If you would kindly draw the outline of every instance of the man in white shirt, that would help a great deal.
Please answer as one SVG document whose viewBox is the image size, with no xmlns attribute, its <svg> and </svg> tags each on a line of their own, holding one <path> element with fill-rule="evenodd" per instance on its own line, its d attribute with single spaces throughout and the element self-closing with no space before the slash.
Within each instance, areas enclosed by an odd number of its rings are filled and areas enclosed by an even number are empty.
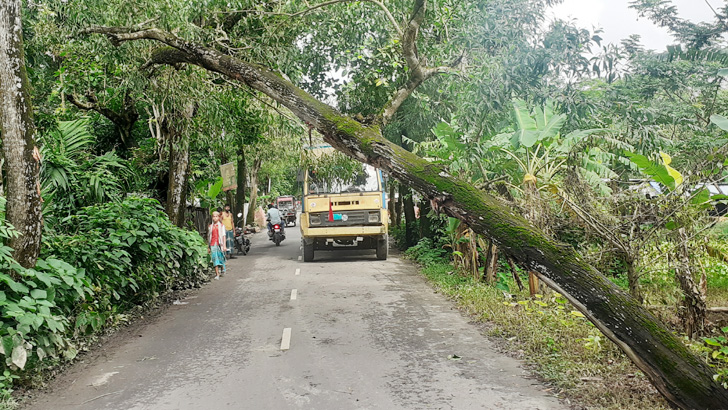
<svg viewBox="0 0 728 410">
<path fill-rule="evenodd" d="M 268 225 L 268 229 L 271 230 L 273 225 L 278 224 L 281 226 L 281 230 L 283 230 L 282 218 L 278 209 L 273 206 L 273 204 L 269 204 L 267 214 Z"/>
</svg>

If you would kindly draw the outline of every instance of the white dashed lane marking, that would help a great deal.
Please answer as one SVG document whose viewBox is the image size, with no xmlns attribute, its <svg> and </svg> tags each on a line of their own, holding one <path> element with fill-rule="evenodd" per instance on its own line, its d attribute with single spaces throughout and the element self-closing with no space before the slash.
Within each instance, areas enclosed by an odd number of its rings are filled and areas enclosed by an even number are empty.
<svg viewBox="0 0 728 410">
<path fill-rule="evenodd" d="M 292 289 L 291 293 L 290 300 L 296 300 L 297 298 L 297 289 Z"/>
<path fill-rule="evenodd" d="M 302 256 L 299 255 L 298 257 L 298 261 L 301 261 L 302 260 Z"/>
<path fill-rule="evenodd" d="M 295 275 L 300 275 L 300 268 L 297 268 L 295 271 Z"/>
<path fill-rule="evenodd" d="M 292 328 L 284 328 L 282 338 L 280 350 L 288 350 L 290 349 L 291 329 Z"/>
</svg>

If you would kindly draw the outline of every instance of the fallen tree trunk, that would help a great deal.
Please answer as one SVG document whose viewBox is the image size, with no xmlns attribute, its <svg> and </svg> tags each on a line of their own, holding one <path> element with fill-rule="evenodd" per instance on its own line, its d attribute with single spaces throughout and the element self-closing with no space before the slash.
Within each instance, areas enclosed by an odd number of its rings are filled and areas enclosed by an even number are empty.
<svg viewBox="0 0 728 410">
<path fill-rule="evenodd" d="M 376 166 L 431 199 L 434 209 L 461 220 L 469 225 L 474 231 L 489 237 L 505 252 L 527 269 L 536 272 L 545 283 L 564 295 L 638 366 L 672 405 L 687 409 L 709 409 L 728 408 L 728 392 L 712 379 L 713 371 L 695 355 L 662 323 L 634 299 L 585 262 L 572 247 L 554 242 L 496 198 L 452 176 L 445 170 L 387 141 L 382 135 L 379 125 L 366 126 L 340 113 L 333 108 L 319 101 L 280 76 L 258 65 L 245 62 L 181 39 L 169 33 L 156 29 L 136 30 L 121 28 L 91 28 L 85 32 L 106 34 L 116 44 L 129 40 L 154 39 L 172 47 L 155 51 L 150 64 L 167 64 L 190 63 L 243 82 L 250 87 L 266 94 L 288 108 L 301 119 L 313 125 L 333 147 L 358 160 Z"/>
</svg>

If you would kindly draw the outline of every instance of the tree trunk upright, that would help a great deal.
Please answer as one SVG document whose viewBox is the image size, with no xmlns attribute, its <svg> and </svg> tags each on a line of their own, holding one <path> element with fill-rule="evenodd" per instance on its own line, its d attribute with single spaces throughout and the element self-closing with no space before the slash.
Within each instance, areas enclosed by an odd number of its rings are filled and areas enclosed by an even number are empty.
<svg viewBox="0 0 728 410">
<path fill-rule="evenodd" d="M 169 159 L 169 180 L 167 196 L 166 212 L 171 222 L 178 227 L 184 227 L 185 223 L 185 217 L 187 193 L 187 183 L 189 175 L 190 164 L 189 140 L 174 130 L 170 130 L 169 141 L 170 150 Z"/>
<path fill-rule="evenodd" d="M 238 152 L 237 173 L 236 177 L 237 187 L 235 194 L 235 200 L 234 217 L 237 221 L 236 226 L 240 226 L 248 223 L 245 219 L 246 215 L 244 215 L 238 219 L 238 214 L 244 214 L 245 194 L 245 188 L 246 176 L 244 148 L 242 148 Z"/>
<path fill-rule="evenodd" d="M 419 210 L 420 208 L 420 238 L 433 238 L 432 221 L 429 215 L 431 208 L 430 202 L 427 199 L 420 201 Z"/>
<path fill-rule="evenodd" d="M 401 185 L 402 184 L 398 184 L 398 196 L 395 202 L 394 209 L 394 225 L 398 227 L 401 225 L 402 215 L 403 197 L 402 193 L 403 189 Z"/>
<path fill-rule="evenodd" d="M 417 243 L 415 238 L 417 234 L 416 226 L 416 218 L 411 188 L 401 185 L 400 186 L 400 196 L 403 202 L 402 209 L 405 220 L 405 245 L 407 249 Z"/>
<path fill-rule="evenodd" d="M 9 246 L 14 249 L 13 256 L 19 264 L 25 267 L 34 266 L 40 252 L 42 220 L 39 175 L 41 157 L 35 142 L 35 130 L 30 102 L 29 83 L 25 66 L 23 47 L 20 0 L 4 0 L 0 6 L 0 126 L 2 130 L 2 146 L 5 162 L 4 166 L 7 178 L 6 220 L 17 229 L 19 236 L 9 240 Z"/>
<path fill-rule="evenodd" d="M 684 229 L 682 228 L 678 230 L 679 241 L 678 250 L 678 260 L 675 269 L 675 273 L 681 289 L 683 293 L 683 297 L 680 315 L 686 333 L 689 337 L 693 337 L 702 333 L 705 327 L 706 311 L 706 296 L 704 291 L 705 273 L 701 279 L 700 286 L 696 285 L 693 272 L 692 265 L 690 261 L 690 251 L 688 241 L 688 237 Z"/>
<path fill-rule="evenodd" d="M 252 223 L 255 219 L 256 204 L 257 200 L 258 182 L 258 173 L 260 169 L 261 165 L 261 159 L 256 159 L 253 164 L 250 170 L 250 196 L 248 213 L 246 217 L 246 220 Z"/>
<path fill-rule="evenodd" d="M 396 193 L 396 186 L 395 181 L 391 180 L 389 183 L 388 212 L 389 210 L 390 225 L 394 226 L 396 217 L 395 213 Z"/>
<path fill-rule="evenodd" d="M 643 297 L 640 284 L 639 286 L 639 275 L 636 268 L 637 262 L 633 256 L 625 253 L 621 254 L 621 258 L 626 268 L 629 287 L 629 292 L 635 299 L 641 303 L 643 302 Z"/>
</svg>

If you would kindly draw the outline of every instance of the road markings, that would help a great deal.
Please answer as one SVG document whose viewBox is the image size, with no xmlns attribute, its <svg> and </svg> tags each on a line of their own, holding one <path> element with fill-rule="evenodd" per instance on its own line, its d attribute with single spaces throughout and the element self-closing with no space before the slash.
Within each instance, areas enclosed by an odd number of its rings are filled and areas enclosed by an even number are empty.
<svg viewBox="0 0 728 410">
<path fill-rule="evenodd" d="M 302 256 L 300 254 L 298 257 L 298 261 L 301 261 L 302 260 Z"/>
<path fill-rule="evenodd" d="M 290 349 L 291 329 L 292 328 L 284 328 L 282 338 L 280 350 L 288 350 Z"/>
<path fill-rule="evenodd" d="M 300 268 L 297 268 L 295 271 L 295 275 L 300 275 Z"/>
<path fill-rule="evenodd" d="M 290 300 L 296 300 L 297 298 L 297 289 L 292 289 L 291 293 Z"/>
</svg>

